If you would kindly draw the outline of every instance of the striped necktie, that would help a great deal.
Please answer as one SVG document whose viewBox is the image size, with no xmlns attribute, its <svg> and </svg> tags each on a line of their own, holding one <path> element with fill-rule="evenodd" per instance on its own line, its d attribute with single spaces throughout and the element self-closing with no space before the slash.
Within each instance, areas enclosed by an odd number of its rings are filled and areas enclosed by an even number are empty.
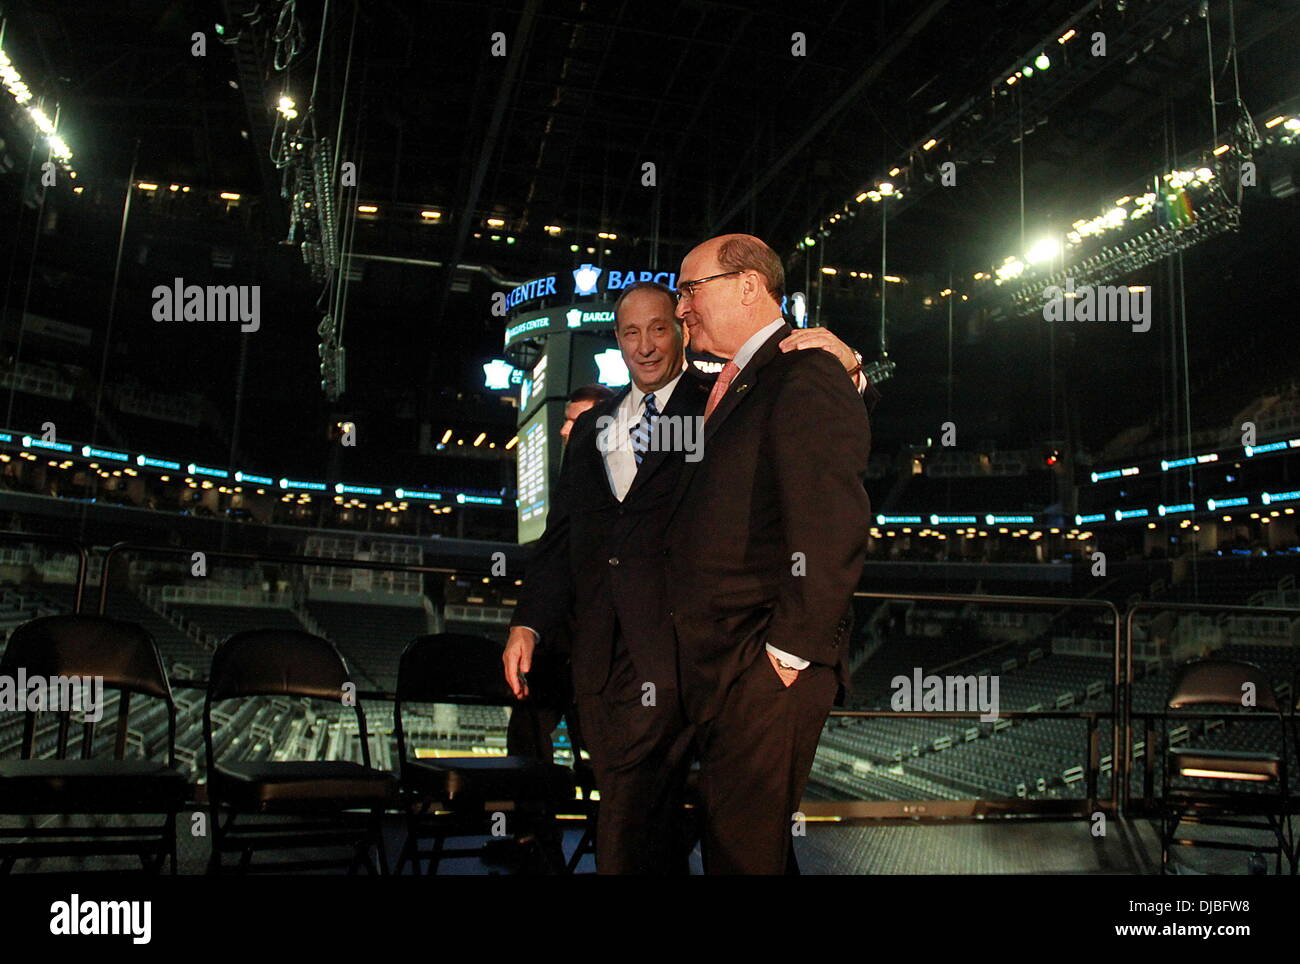
<svg viewBox="0 0 1300 964">
<path fill-rule="evenodd" d="M 631 445 L 636 464 L 640 465 L 648 448 L 654 422 L 658 418 L 659 413 L 656 408 L 653 394 L 647 394 L 644 398 L 644 412 L 641 419 L 632 429 L 630 433 Z"/>
</svg>

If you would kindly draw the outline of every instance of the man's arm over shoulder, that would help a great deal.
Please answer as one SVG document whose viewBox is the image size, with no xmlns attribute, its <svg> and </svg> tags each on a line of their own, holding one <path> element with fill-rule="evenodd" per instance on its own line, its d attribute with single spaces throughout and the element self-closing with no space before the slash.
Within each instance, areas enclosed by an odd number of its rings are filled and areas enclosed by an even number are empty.
<svg viewBox="0 0 1300 964">
<path fill-rule="evenodd" d="M 870 428 L 864 404 L 838 363 L 825 352 L 801 352 L 785 371 L 769 427 L 787 554 L 782 574 L 781 591 L 767 642 L 783 651 L 802 658 L 826 658 L 825 648 L 834 641 L 847 604 L 860 579 L 870 521 L 870 503 L 863 484 L 870 450 Z"/>
</svg>

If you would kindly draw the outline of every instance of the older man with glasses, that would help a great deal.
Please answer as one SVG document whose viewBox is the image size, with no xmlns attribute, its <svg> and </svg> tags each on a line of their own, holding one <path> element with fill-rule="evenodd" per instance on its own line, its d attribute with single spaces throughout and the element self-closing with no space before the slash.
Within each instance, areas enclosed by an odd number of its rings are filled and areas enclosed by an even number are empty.
<svg viewBox="0 0 1300 964">
<path fill-rule="evenodd" d="M 599 873 L 681 873 L 687 856 L 678 839 L 683 790 L 695 735 L 683 706 L 664 563 L 667 517 L 689 453 L 650 443 L 662 437 L 651 428 L 660 419 L 701 419 L 714 381 L 685 363 L 683 327 L 675 312 L 701 279 L 674 291 L 648 281 L 625 290 L 616 307 L 616 337 L 632 381 L 622 392 L 581 415 L 573 425 L 543 536 L 532 556 L 503 657 L 506 678 L 517 696 L 526 696 L 533 659 L 557 639 L 572 639 L 571 659 L 580 728 L 591 756 L 601 797 L 597 839 L 597 866 Z M 852 391 L 842 371 L 859 367 L 852 351 L 827 331 L 798 332 L 786 346 L 824 348 L 836 357 L 815 350 L 839 371 L 845 391 Z"/>
</svg>

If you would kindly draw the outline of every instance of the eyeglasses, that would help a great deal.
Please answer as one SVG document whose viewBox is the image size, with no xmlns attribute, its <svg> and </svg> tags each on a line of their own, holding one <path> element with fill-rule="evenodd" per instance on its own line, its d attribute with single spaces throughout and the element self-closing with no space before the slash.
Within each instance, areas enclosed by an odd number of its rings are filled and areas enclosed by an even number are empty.
<svg viewBox="0 0 1300 964">
<path fill-rule="evenodd" d="M 682 282 L 678 286 L 676 291 L 678 300 L 688 297 L 693 297 L 696 288 L 710 281 L 729 276 L 744 273 L 743 269 L 741 270 L 735 270 L 695 280 Z"/>
</svg>

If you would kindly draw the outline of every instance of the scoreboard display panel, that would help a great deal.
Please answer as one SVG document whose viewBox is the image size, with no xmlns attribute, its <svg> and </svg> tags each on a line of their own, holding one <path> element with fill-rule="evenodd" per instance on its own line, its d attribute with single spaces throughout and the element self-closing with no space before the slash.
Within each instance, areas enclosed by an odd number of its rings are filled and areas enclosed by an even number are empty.
<svg viewBox="0 0 1300 964">
<path fill-rule="evenodd" d="M 551 401 L 541 404 L 519 429 L 517 446 L 518 540 L 521 545 L 539 539 L 544 532 L 552 475 L 551 466 L 552 450 L 561 444 L 559 430 L 563 414 L 563 403 Z"/>
</svg>

